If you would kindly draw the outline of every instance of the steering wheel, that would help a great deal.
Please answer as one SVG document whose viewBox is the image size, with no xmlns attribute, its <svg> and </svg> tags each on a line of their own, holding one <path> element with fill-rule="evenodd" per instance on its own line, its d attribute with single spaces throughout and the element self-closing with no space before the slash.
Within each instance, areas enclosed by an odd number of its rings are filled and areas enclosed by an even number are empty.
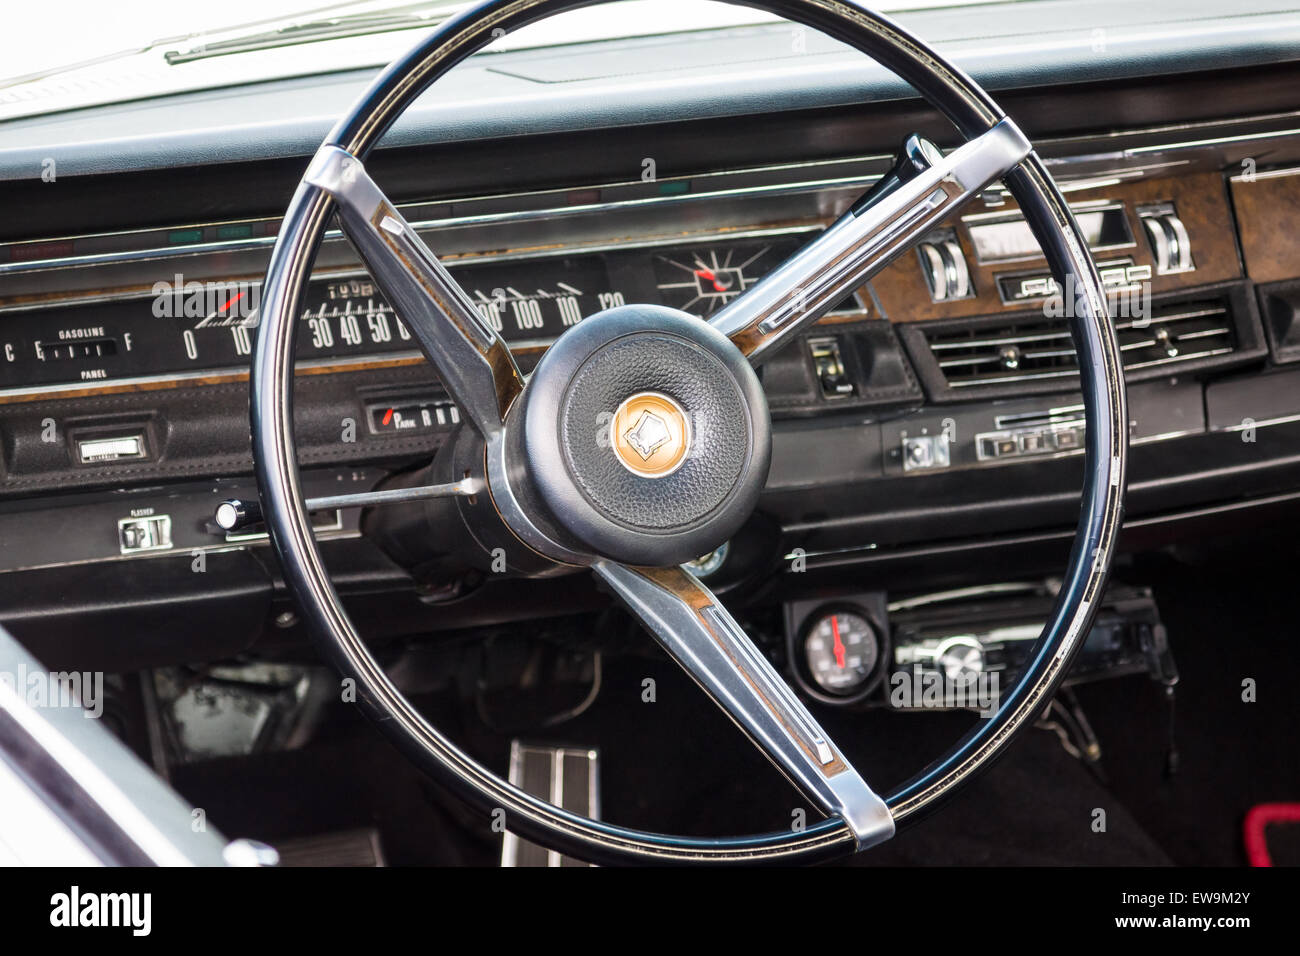
<svg viewBox="0 0 1300 956">
<path fill-rule="evenodd" d="M 1106 580 L 1122 512 L 1127 436 L 1123 372 L 1101 281 L 1072 213 L 1023 133 L 975 83 L 897 25 L 849 0 L 758 0 L 748 4 L 824 32 L 889 66 L 951 120 L 966 142 L 947 155 L 919 137 L 910 138 L 893 170 L 816 238 L 707 322 L 669 308 L 626 304 L 588 317 L 558 337 L 526 382 L 504 341 L 366 172 L 364 158 L 402 111 L 434 81 L 505 31 L 600 0 L 488 0 L 456 16 L 383 72 L 319 148 L 289 206 L 268 268 L 251 379 L 252 437 L 263 512 L 290 589 L 328 658 L 355 685 L 360 706 L 408 758 L 488 814 L 502 808 L 511 832 L 592 862 L 813 862 L 875 845 L 971 780 L 1047 704 L 1086 634 Z M 770 417 L 755 368 L 940 222 L 998 179 L 1016 198 L 1067 298 L 1087 420 L 1085 483 L 1075 541 L 1056 604 L 1022 674 L 993 715 L 966 735 L 946 756 L 885 797 L 873 791 L 709 589 L 680 564 L 719 546 L 741 527 L 758 502 L 771 458 Z M 827 816 L 802 829 L 726 838 L 693 838 L 636 831 L 579 816 L 527 794 L 477 762 L 426 721 L 387 678 L 350 621 L 323 565 L 300 489 L 293 430 L 294 343 L 300 304 L 317 248 L 334 215 L 463 413 L 446 483 L 358 496 L 352 505 L 448 495 L 484 554 L 503 547 L 516 574 L 539 575 L 591 570 L 782 772 Z"/>
</svg>

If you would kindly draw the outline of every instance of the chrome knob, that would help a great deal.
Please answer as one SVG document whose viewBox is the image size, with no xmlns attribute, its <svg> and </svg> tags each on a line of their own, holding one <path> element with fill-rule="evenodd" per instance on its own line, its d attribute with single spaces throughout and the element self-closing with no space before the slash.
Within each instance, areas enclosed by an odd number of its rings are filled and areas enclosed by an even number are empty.
<svg viewBox="0 0 1300 956">
<path fill-rule="evenodd" d="M 1157 208 L 1140 214 L 1152 249 L 1158 275 L 1191 271 L 1195 268 L 1193 261 L 1189 235 L 1182 221 L 1170 208 Z"/>
<path fill-rule="evenodd" d="M 965 257 L 960 246 L 954 237 L 948 235 L 923 241 L 917 245 L 923 273 L 933 301 L 938 302 L 967 298 L 973 294 L 971 279 Z"/>
<path fill-rule="evenodd" d="M 214 521 L 216 525 L 226 532 L 235 532 L 261 522 L 263 518 L 259 503 L 255 501 L 247 501 L 240 499 L 227 499 L 219 504 L 214 513 Z"/>
</svg>

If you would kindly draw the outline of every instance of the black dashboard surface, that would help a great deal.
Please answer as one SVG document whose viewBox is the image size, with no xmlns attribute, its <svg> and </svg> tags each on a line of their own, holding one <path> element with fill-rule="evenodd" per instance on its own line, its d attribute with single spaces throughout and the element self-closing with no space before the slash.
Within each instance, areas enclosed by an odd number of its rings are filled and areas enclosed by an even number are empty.
<svg viewBox="0 0 1300 956">
<path fill-rule="evenodd" d="M 797 50 L 787 24 L 608 41 L 597 44 L 484 54 L 450 74 L 403 116 L 384 142 L 389 147 L 428 145 L 867 104 L 875 106 L 914 98 L 909 87 L 883 68 L 837 42 L 810 34 Z M 1068 0 L 1040 0 L 899 13 L 896 18 L 995 93 L 1274 65 L 1300 60 L 1300 22 L 1289 0 L 1244 0 L 1226 7 L 1214 0 L 1156 0 L 1136 6 L 1125 0 L 1073 3 Z M 64 176 L 74 176 L 308 156 L 375 74 L 353 71 L 231 88 L 0 122 L 0 180 L 40 180 L 43 158 L 56 154 Z"/>
</svg>

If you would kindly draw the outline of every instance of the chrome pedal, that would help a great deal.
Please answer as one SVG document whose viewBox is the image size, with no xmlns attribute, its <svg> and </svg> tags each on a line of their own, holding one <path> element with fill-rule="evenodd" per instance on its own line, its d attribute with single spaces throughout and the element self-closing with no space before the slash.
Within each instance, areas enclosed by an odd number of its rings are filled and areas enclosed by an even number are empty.
<svg viewBox="0 0 1300 956">
<path fill-rule="evenodd" d="M 374 828 L 361 828 L 281 841 L 274 847 L 279 855 L 281 867 L 382 867 L 386 865 L 383 854 L 378 830 Z"/>
<path fill-rule="evenodd" d="M 511 744 L 508 778 L 510 783 L 530 794 L 561 808 L 594 819 L 599 819 L 598 751 L 594 749 L 558 747 L 522 743 L 516 739 Z M 589 864 L 525 840 L 507 830 L 504 835 L 501 862 L 502 867 L 534 867 L 585 866 Z"/>
</svg>

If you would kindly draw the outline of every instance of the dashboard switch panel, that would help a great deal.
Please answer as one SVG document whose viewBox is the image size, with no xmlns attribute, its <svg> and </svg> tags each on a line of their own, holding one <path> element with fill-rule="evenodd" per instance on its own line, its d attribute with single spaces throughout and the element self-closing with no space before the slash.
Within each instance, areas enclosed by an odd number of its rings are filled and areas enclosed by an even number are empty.
<svg viewBox="0 0 1300 956">
<path fill-rule="evenodd" d="M 171 517 L 165 514 L 149 514 L 121 519 L 118 523 L 118 535 L 121 554 L 134 554 L 144 552 L 166 550 L 172 548 L 171 525 Z"/>
<path fill-rule="evenodd" d="M 977 460 L 986 461 L 1076 451 L 1083 448 L 1086 424 L 1080 408 L 1071 407 L 1045 413 L 1041 415 L 999 416 L 995 423 L 1000 430 L 976 434 L 975 440 Z"/>
</svg>

